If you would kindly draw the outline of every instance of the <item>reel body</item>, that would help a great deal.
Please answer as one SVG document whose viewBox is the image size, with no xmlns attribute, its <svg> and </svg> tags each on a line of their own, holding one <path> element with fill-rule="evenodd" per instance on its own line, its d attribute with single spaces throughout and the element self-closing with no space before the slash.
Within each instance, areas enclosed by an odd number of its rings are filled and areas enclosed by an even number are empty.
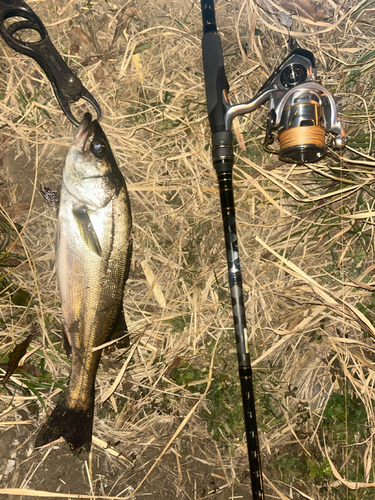
<svg viewBox="0 0 375 500">
<path fill-rule="evenodd" d="M 337 115 L 337 109 L 333 97 L 323 86 L 316 82 L 316 73 L 314 57 L 312 52 L 302 49 L 295 49 L 274 72 L 254 97 L 248 103 L 231 106 L 224 95 L 226 110 L 226 128 L 230 129 L 232 120 L 237 115 L 253 111 L 268 100 L 270 110 L 268 118 L 264 147 L 266 151 L 278 154 L 281 161 L 302 164 L 308 162 L 317 162 L 327 154 L 326 136 L 327 132 L 333 135 L 332 146 L 339 149 L 345 145 L 346 139 L 344 130 Z M 277 132 L 280 147 L 277 151 L 272 146 L 275 140 L 275 132 Z"/>
</svg>

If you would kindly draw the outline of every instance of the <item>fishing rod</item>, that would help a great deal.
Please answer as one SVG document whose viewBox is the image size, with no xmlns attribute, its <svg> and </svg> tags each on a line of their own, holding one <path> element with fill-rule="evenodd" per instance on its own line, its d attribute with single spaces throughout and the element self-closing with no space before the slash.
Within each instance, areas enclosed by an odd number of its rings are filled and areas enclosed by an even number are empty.
<svg viewBox="0 0 375 500">
<path fill-rule="evenodd" d="M 203 26 L 202 51 L 208 115 L 212 138 L 212 161 L 217 174 L 226 247 L 229 280 L 241 387 L 253 500 L 264 499 L 264 494 L 251 365 L 248 344 L 248 340 L 236 224 L 232 175 L 234 160 L 231 126 L 235 116 L 251 112 L 269 100 L 269 110 L 264 147 L 267 152 L 278 154 L 280 161 L 301 164 L 320 161 L 327 154 L 327 141 L 336 149 L 345 146 L 346 138 L 344 130 L 337 115 L 337 109 L 332 95 L 321 85 L 317 83 L 314 55 L 310 51 L 299 48 L 291 52 L 250 101 L 242 104 L 231 105 L 229 101 L 229 85 L 226 77 L 221 39 L 217 29 L 213 0 L 201 0 Z M 329 132 L 329 141 L 325 140 Z M 279 143 L 278 149 L 273 145 Z"/>
</svg>

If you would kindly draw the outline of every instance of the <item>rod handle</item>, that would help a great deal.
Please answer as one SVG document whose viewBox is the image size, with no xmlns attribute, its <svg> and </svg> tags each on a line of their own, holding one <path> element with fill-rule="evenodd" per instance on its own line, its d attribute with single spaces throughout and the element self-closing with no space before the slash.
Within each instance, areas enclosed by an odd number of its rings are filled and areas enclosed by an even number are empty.
<svg viewBox="0 0 375 500">
<path fill-rule="evenodd" d="M 225 74 L 223 53 L 220 36 L 214 32 L 209 32 L 203 36 L 202 43 L 202 50 L 205 81 L 208 115 L 212 133 L 225 130 L 225 123 L 224 121 L 225 109 L 223 101 L 223 90 L 229 91 L 229 85 Z"/>
</svg>

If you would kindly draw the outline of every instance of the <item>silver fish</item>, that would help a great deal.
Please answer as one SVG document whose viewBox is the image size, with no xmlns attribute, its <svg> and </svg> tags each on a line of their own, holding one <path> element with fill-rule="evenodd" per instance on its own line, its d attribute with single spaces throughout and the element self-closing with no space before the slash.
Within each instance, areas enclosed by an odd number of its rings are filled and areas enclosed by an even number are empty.
<svg viewBox="0 0 375 500">
<path fill-rule="evenodd" d="M 92 352 L 94 348 L 125 334 L 127 330 L 122 306 L 124 287 L 129 271 L 131 256 L 131 216 L 130 203 L 124 179 L 117 165 L 106 137 L 97 120 L 92 121 L 90 113 L 86 113 L 78 129 L 68 153 L 64 170 L 58 221 L 58 229 L 56 245 L 56 268 L 62 308 L 64 341 L 68 354 L 72 353 L 72 366 L 69 385 L 58 402 L 57 406 L 39 431 L 34 445 L 41 446 L 63 436 L 72 449 L 89 448 L 92 438 L 95 391 L 95 379 L 102 350 Z"/>
</svg>

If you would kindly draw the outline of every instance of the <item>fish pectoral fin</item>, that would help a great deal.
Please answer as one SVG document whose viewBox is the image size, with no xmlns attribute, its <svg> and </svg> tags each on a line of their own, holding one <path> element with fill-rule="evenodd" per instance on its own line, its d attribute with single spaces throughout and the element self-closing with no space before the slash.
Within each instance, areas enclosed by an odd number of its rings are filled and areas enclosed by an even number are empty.
<svg viewBox="0 0 375 500">
<path fill-rule="evenodd" d="M 114 347 L 119 348 L 124 348 L 129 346 L 129 339 L 128 330 L 125 319 L 123 308 L 121 308 L 117 317 L 116 322 L 113 328 L 110 336 L 108 341 L 113 341 L 119 339 L 119 340 L 110 346 L 108 346 L 105 350 L 108 354 Z"/>
<path fill-rule="evenodd" d="M 89 214 L 88 208 L 84 206 L 73 207 L 72 213 L 73 212 L 74 219 L 78 227 L 82 239 L 88 248 L 95 253 L 101 258 L 102 252 L 100 243 L 94 227 L 90 219 Z"/>
</svg>

